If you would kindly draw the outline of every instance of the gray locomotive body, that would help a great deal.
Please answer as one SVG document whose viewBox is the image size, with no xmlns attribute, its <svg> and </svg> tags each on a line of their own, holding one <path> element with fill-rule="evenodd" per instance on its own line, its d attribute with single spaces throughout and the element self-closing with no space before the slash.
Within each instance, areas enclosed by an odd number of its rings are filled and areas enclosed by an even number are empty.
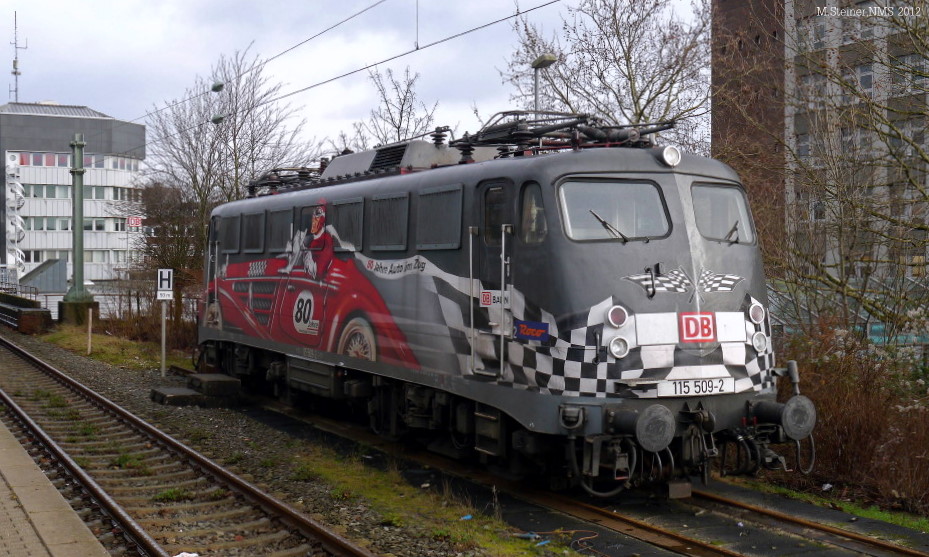
<svg viewBox="0 0 929 557">
<path fill-rule="evenodd" d="M 770 446 L 808 438 L 815 422 L 815 410 L 794 384 L 794 396 L 784 404 L 776 402 L 776 374 L 762 263 L 744 190 L 733 170 L 718 161 L 653 147 L 583 147 L 575 140 L 573 148 L 498 158 L 478 152 L 487 161 L 458 164 L 448 146 L 414 142 L 336 158 L 321 178 L 295 177 L 296 187 L 284 188 L 279 175 L 261 184 L 274 192 L 221 206 L 214 211 L 208 260 L 207 292 L 199 329 L 204 366 L 263 380 L 286 396 L 305 393 L 343 400 L 366 410 L 375 429 L 394 436 L 412 429 L 435 432 L 434 446 L 454 455 L 474 451 L 489 461 L 530 462 L 597 495 L 609 495 L 638 480 L 671 479 L 707 471 L 722 447 L 732 443 L 740 471 L 782 463 Z M 388 155 L 424 170 L 381 174 L 373 170 Z"/>
</svg>

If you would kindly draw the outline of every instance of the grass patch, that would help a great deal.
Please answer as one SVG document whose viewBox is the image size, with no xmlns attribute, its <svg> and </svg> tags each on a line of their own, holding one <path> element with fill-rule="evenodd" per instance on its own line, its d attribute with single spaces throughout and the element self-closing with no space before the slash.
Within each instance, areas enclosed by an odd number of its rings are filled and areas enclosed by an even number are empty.
<svg viewBox="0 0 929 557">
<path fill-rule="evenodd" d="M 45 404 L 45 408 L 65 408 L 69 406 L 68 402 L 63 396 L 56 394 L 51 394 L 47 399 Z"/>
<path fill-rule="evenodd" d="M 181 488 L 170 488 L 159 493 L 153 496 L 152 500 L 156 502 L 175 502 L 189 500 L 194 496 L 186 490 Z"/>
<path fill-rule="evenodd" d="M 160 367 L 160 343 L 154 343 L 129 340 L 105 334 L 95 333 L 91 337 L 92 350 L 89 357 L 108 364 L 133 370 L 145 370 Z M 59 325 L 56 329 L 39 337 L 44 341 L 81 355 L 87 356 L 87 328 L 70 325 Z M 172 351 L 166 355 L 166 366 L 175 365 L 187 368 L 191 366 L 189 354 Z"/>
<path fill-rule="evenodd" d="M 200 443 L 210 438 L 210 433 L 200 428 L 194 428 L 186 432 L 186 435 L 190 443 L 193 444 Z"/>
<path fill-rule="evenodd" d="M 95 438 L 99 432 L 99 427 L 94 424 L 85 422 L 78 422 L 73 429 L 74 434 L 82 437 L 86 440 L 91 440 Z"/>
<path fill-rule="evenodd" d="M 140 468 L 142 465 L 140 456 L 129 453 L 120 454 L 110 462 L 110 466 L 125 469 Z"/>
<path fill-rule="evenodd" d="M 360 458 L 341 456 L 330 450 L 317 448 L 310 454 L 297 457 L 293 463 L 293 478 L 308 481 L 321 480 L 330 486 L 330 496 L 337 501 L 361 499 L 373 510 L 380 514 L 384 527 L 409 527 L 415 529 L 419 535 L 453 544 L 456 550 L 463 552 L 479 547 L 491 555 L 506 557 L 552 554 L 577 555 L 564 545 L 560 536 L 544 547 L 536 548 L 536 542 L 510 537 L 511 527 L 502 521 L 482 513 L 461 498 L 450 493 L 450 489 L 426 490 L 410 486 L 395 467 L 383 471 L 367 467 Z M 462 519 L 470 514 L 470 520 Z"/>
<path fill-rule="evenodd" d="M 295 468 L 290 478 L 295 481 L 302 481 L 307 482 L 316 481 L 320 479 L 319 475 L 309 466 L 305 463 L 299 463 Z"/>
<path fill-rule="evenodd" d="M 836 508 L 849 514 L 863 518 L 868 518 L 886 522 L 922 532 L 929 532 L 929 518 L 904 512 L 883 510 L 873 505 L 866 506 L 857 504 L 853 502 L 820 496 L 815 494 L 797 491 L 781 486 L 748 479 L 740 479 L 739 483 L 743 483 L 759 491 L 780 495 L 812 504 L 827 508 Z"/>
<path fill-rule="evenodd" d="M 77 409 L 69 408 L 65 410 L 55 409 L 49 409 L 46 413 L 50 418 L 60 419 L 64 421 L 73 422 L 79 421 L 81 418 L 81 414 Z"/>
<path fill-rule="evenodd" d="M 142 464 L 142 457 L 131 453 L 122 453 L 118 456 L 110 461 L 110 466 L 116 468 L 120 468 L 124 470 L 133 470 L 143 476 L 151 476 L 152 472 L 147 465 Z"/>
</svg>

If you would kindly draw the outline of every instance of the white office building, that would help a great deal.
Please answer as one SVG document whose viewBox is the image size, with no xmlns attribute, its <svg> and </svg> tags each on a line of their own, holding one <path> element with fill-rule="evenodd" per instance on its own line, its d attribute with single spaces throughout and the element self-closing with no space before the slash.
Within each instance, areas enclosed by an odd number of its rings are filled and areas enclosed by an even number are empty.
<svg viewBox="0 0 929 557">
<path fill-rule="evenodd" d="M 0 232 L 5 247 L 3 264 L 16 271 L 21 281 L 42 284 L 37 275 L 50 266 L 49 262 L 64 261 L 67 265 L 67 278 L 72 277 L 72 230 L 78 226 L 84 233 L 84 278 L 93 282 L 115 280 L 127 268 L 141 232 L 138 209 L 140 163 L 144 159 L 145 129 L 142 125 L 121 121 L 86 107 L 51 104 L 11 103 L 0 106 L 0 150 L 3 154 L 6 183 L 2 205 L 6 225 Z M 83 223 L 72 223 L 72 159 L 70 143 L 78 132 L 84 136 Z"/>
</svg>

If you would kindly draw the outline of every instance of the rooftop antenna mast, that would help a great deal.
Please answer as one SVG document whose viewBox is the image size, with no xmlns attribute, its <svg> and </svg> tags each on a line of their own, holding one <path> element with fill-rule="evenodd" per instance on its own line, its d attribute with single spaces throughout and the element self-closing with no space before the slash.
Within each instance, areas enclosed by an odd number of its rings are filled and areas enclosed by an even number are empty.
<svg viewBox="0 0 929 557">
<path fill-rule="evenodd" d="M 18 43 L 18 29 L 17 12 L 14 11 L 14 41 L 10 43 L 14 46 L 14 50 L 13 71 L 11 72 L 14 77 L 14 87 L 9 92 L 14 94 L 14 102 L 19 102 L 19 92 L 18 81 L 21 74 L 19 70 L 19 64 L 18 51 L 28 49 L 28 41 L 22 48 Z"/>
</svg>

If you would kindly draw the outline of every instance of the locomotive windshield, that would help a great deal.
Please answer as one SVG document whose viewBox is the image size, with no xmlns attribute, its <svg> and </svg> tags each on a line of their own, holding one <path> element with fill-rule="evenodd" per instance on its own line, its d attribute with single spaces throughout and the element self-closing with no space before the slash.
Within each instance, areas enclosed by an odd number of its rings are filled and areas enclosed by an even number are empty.
<svg viewBox="0 0 929 557">
<path fill-rule="evenodd" d="M 716 184 L 694 184 L 692 191 L 693 202 L 697 226 L 701 234 L 708 239 L 732 243 L 750 244 L 754 242 L 752 226 L 744 194 L 741 190 L 735 187 Z"/>
<path fill-rule="evenodd" d="M 566 232 L 569 238 L 576 240 L 616 240 L 624 242 L 666 236 L 670 230 L 667 214 L 659 189 L 651 182 L 637 181 L 572 181 L 561 184 L 560 197 Z"/>
</svg>

